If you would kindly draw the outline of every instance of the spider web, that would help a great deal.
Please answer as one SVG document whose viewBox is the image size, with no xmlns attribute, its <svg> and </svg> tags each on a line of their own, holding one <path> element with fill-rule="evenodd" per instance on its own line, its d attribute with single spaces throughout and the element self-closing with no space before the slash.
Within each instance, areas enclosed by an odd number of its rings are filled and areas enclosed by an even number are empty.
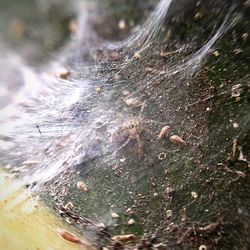
<svg viewBox="0 0 250 250">
<path fill-rule="evenodd" d="M 213 246 L 220 236 L 222 225 L 226 226 L 232 213 L 226 212 L 221 208 L 232 203 L 230 199 L 222 198 L 225 194 L 230 195 L 237 193 L 234 183 L 243 180 L 244 187 L 249 171 L 246 141 L 249 119 L 247 94 L 249 90 L 247 64 L 244 58 L 237 59 L 239 48 L 230 57 L 229 52 L 235 44 L 227 44 L 242 18 L 243 12 L 231 3 L 226 5 L 213 3 L 209 7 L 222 11 L 216 17 L 207 15 L 195 24 L 191 36 L 182 29 L 187 29 L 193 12 L 194 1 L 183 1 L 182 15 L 178 16 L 181 7 L 174 0 L 160 0 L 148 17 L 128 32 L 127 37 L 120 41 L 108 41 L 99 35 L 91 23 L 102 8 L 101 2 L 78 4 L 78 31 L 47 66 L 30 67 L 23 57 L 9 50 L 1 68 L 5 70 L 6 78 L 2 75 L 3 83 L 8 82 L 21 86 L 1 110 L 1 164 L 10 172 L 17 176 L 16 186 L 26 186 L 35 194 L 40 196 L 57 211 L 64 211 L 62 215 L 65 219 L 70 218 L 73 224 L 94 240 L 96 232 L 106 239 L 115 234 L 155 235 L 162 244 L 171 248 L 176 242 L 187 249 L 192 243 L 198 246 L 204 243 Z M 133 138 L 127 125 L 137 121 L 140 127 L 137 137 L 142 145 L 143 157 L 138 157 L 138 140 Z M 115 144 L 110 139 L 118 128 L 126 132 Z M 170 135 L 179 135 L 188 145 L 171 143 Z M 170 130 L 166 138 L 156 139 L 163 126 L 169 126 Z M 83 180 L 89 190 L 86 194 L 79 191 L 76 183 Z M 63 68 L 71 73 L 63 80 L 55 74 Z M 237 209 L 249 211 L 244 200 L 238 198 Z M 234 57 L 242 63 L 241 71 L 231 61 Z M 153 237 L 147 237 L 142 245 L 152 244 Z M 74 203 L 73 211 L 64 208 L 68 202 Z M 112 219 L 112 212 L 120 215 L 119 220 Z M 104 234 L 103 225 L 109 229 L 109 233 Z M 204 2 L 199 9 L 208 7 Z M 246 45 L 242 37 L 241 48 Z M 224 50 L 224 56 L 216 55 Z M 191 236 L 195 238 L 195 244 L 190 240 Z M 132 218 L 133 225 L 127 225 Z M 13 80 L 9 78 L 14 74 Z"/>
</svg>

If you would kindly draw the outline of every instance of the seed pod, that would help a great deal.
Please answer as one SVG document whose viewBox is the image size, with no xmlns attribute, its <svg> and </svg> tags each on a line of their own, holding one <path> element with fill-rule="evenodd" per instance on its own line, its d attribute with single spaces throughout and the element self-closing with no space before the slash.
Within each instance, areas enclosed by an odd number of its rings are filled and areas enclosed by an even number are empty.
<svg viewBox="0 0 250 250">
<path fill-rule="evenodd" d="M 183 139 L 176 135 L 172 135 L 170 138 L 170 141 L 175 144 L 178 144 L 187 145 L 187 142 L 183 140 Z"/>
<path fill-rule="evenodd" d="M 166 137 L 170 129 L 170 127 L 168 126 L 164 126 L 161 130 L 157 138 L 157 139 L 161 139 Z"/>
<path fill-rule="evenodd" d="M 59 230 L 58 233 L 63 239 L 71 242 L 77 244 L 83 244 L 83 242 L 80 238 L 73 234 L 65 230 Z"/>
</svg>

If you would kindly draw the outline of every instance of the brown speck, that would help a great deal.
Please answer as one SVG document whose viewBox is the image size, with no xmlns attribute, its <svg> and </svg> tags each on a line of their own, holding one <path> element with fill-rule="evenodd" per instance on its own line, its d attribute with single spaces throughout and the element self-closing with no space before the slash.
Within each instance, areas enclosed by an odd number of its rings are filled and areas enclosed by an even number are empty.
<svg viewBox="0 0 250 250">
<path fill-rule="evenodd" d="M 69 24 L 69 29 L 71 33 L 76 33 L 78 28 L 78 24 L 76 19 L 72 19 Z"/>
<path fill-rule="evenodd" d="M 57 77 L 63 79 L 67 79 L 69 77 L 70 73 L 70 71 L 64 68 L 60 68 L 62 69 L 58 69 L 55 74 L 56 76 Z"/>
<path fill-rule="evenodd" d="M 161 130 L 157 138 L 157 139 L 161 139 L 166 137 L 167 136 L 170 129 L 170 127 L 168 126 L 164 126 Z"/>
<path fill-rule="evenodd" d="M 170 137 L 170 141 L 175 144 L 178 144 L 187 145 L 187 142 L 185 141 L 177 135 L 173 135 Z"/>
</svg>

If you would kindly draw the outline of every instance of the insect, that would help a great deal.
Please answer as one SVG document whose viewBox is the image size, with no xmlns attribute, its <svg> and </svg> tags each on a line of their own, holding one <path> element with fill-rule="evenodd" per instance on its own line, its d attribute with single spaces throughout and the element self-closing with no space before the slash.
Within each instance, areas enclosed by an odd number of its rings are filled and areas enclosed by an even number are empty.
<svg viewBox="0 0 250 250">
<path fill-rule="evenodd" d="M 143 157 L 143 148 L 140 136 L 143 131 L 140 120 L 136 121 L 137 120 L 134 120 L 130 121 L 126 124 L 118 128 L 111 136 L 111 142 L 116 143 L 122 143 L 122 144 L 118 149 L 116 152 L 120 151 L 123 148 L 128 144 L 131 140 L 136 141 L 136 150 L 137 154 L 140 159 Z"/>
<path fill-rule="evenodd" d="M 140 160 L 142 158 L 144 154 L 143 145 L 141 140 L 141 136 L 143 132 L 148 132 L 146 133 L 153 134 L 143 126 L 143 124 L 148 123 L 160 123 L 153 120 L 148 120 L 142 119 L 141 115 L 143 111 L 145 106 L 145 101 L 142 105 L 139 117 L 131 120 L 115 130 L 111 135 L 111 142 L 114 143 L 121 144 L 121 145 L 115 152 L 115 153 L 119 151 L 123 148 L 127 146 L 133 140 L 136 144 L 136 152 Z"/>
</svg>

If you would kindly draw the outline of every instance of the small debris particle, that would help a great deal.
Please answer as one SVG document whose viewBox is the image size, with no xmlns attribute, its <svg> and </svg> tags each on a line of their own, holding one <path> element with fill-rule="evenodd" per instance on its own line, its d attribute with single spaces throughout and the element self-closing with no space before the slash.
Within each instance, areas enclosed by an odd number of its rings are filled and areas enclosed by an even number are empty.
<svg viewBox="0 0 250 250">
<path fill-rule="evenodd" d="M 197 12 L 194 17 L 196 20 L 203 18 L 203 16 L 204 16 L 202 12 Z"/>
<path fill-rule="evenodd" d="M 116 213 L 112 212 L 111 215 L 113 219 L 118 219 L 120 216 Z"/>
<path fill-rule="evenodd" d="M 159 161 L 160 160 L 162 160 L 166 159 L 166 155 L 167 156 L 165 152 L 161 152 L 158 156 Z"/>
<path fill-rule="evenodd" d="M 126 235 L 117 235 L 112 237 L 112 240 L 117 241 L 125 242 L 130 241 L 135 239 L 135 235 L 133 234 L 130 234 Z"/>
<path fill-rule="evenodd" d="M 153 193 L 153 196 L 156 197 L 158 196 L 158 193 L 154 192 L 156 193 Z"/>
<path fill-rule="evenodd" d="M 233 97 L 237 97 L 235 98 L 240 97 L 242 91 L 241 87 L 243 86 L 240 84 L 235 84 L 237 85 L 233 85 L 231 91 L 231 96 Z"/>
<path fill-rule="evenodd" d="M 132 225 L 135 224 L 135 220 L 131 218 L 132 219 L 129 219 L 127 223 L 128 225 Z"/>
<path fill-rule="evenodd" d="M 138 98 L 130 97 L 126 97 L 123 99 L 127 106 L 132 107 L 137 107 L 141 106 L 141 103 L 139 99 Z"/>
<path fill-rule="evenodd" d="M 168 52 L 161 51 L 160 54 L 160 56 L 164 58 L 165 57 L 166 57 L 172 53 Z"/>
<path fill-rule="evenodd" d="M 99 93 L 101 92 L 102 88 L 100 87 L 96 87 L 96 92 Z"/>
<path fill-rule="evenodd" d="M 233 151 L 232 156 L 234 157 L 236 152 L 237 146 L 237 139 L 235 138 L 234 137 L 233 142 L 232 153 Z"/>
<path fill-rule="evenodd" d="M 179 144 L 186 145 L 188 144 L 181 138 L 177 135 L 173 135 L 170 137 L 170 141 L 175 144 Z"/>
<path fill-rule="evenodd" d="M 69 202 L 63 207 L 67 210 L 69 210 L 73 208 L 73 203 L 71 202 Z"/>
<path fill-rule="evenodd" d="M 21 164 L 27 166 L 37 164 L 39 163 L 39 161 L 33 160 L 29 160 L 25 161 Z"/>
<path fill-rule="evenodd" d="M 197 192 L 193 191 L 192 190 L 191 195 L 195 200 L 198 196 Z"/>
<path fill-rule="evenodd" d="M 245 178 L 246 176 L 246 174 L 244 172 L 236 170 L 235 173 L 240 177 Z"/>
<path fill-rule="evenodd" d="M 216 50 L 215 52 L 214 50 L 212 54 L 216 57 L 218 57 L 220 55 L 218 51 Z"/>
<path fill-rule="evenodd" d="M 202 232 L 210 233 L 216 230 L 221 224 L 220 222 L 216 222 L 214 223 L 208 224 L 208 225 L 203 227 L 199 227 L 198 230 Z"/>
<path fill-rule="evenodd" d="M 78 28 L 78 24 L 76 19 L 75 18 L 73 19 L 69 22 L 69 29 L 71 33 L 76 33 Z"/>
<path fill-rule="evenodd" d="M 170 129 L 170 127 L 168 126 L 164 126 L 161 130 L 157 138 L 157 139 L 161 139 L 166 137 L 167 136 Z"/>
<path fill-rule="evenodd" d="M 125 90 L 123 91 L 122 92 L 123 97 L 124 96 L 127 96 L 131 93 L 129 91 Z"/>
<path fill-rule="evenodd" d="M 164 250 L 168 249 L 166 244 L 162 243 L 157 244 L 153 245 L 154 248 L 152 249 L 159 250 Z"/>
<path fill-rule="evenodd" d="M 238 48 L 236 49 L 233 50 L 233 51 L 235 55 L 237 55 L 241 53 L 242 53 L 242 49 Z"/>
<path fill-rule="evenodd" d="M 170 187 L 167 187 L 165 191 L 167 195 L 168 194 L 172 194 L 174 191 L 174 189 Z"/>
<path fill-rule="evenodd" d="M 140 57 L 141 56 L 139 52 L 135 52 L 133 56 L 134 59 L 138 60 Z"/>
<path fill-rule="evenodd" d="M 121 163 L 125 163 L 126 159 L 125 158 L 121 158 L 120 161 Z"/>
<path fill-rule="evenodd" d="M 233 128 L 235 128 L 235 129 L 239 127 L 238 123 L 234 122 L 233 124 Z"/>
<path fill-rule="evenodd" d="M 199 250 L 207 250 L 207 249 L 206 245 L 200 245 L 199 248 Z"/>
<path fill-rule="evenodd" d="M 244 155 L 243 154 L 242 150 L 242 146 L 238 146 L 238 149 L 240 153 L 238 159 L 240 161 L 248 162 Z"/>
<path fill-rule="evenodd" d="M 134 211 L 130 208 L 129 208 L 124 212 L 128 215 L 133 215 L 134 213 Z"/>
<path fill-rule="evenodd" d="M 77 181 L 77 188 L 85 192 L 88 192 L 89 190 L 87 186 L 83 181 L 79 181 L 78 183 Z"/>
<path fill-rule="evenodd" d="M 68 218 L 67 216 L 66 221 L 68 224 L 72 224 L 73 223 L 73 219 L 69 217 Z"/>
<path fill-rule="evenodd" d="M 208 112 L 211 110 L 208 106 L 206 109 L 207 113 Z"/>
<path fill-rule="evenodd" d="M 154 71 L 154 69 L 150 67 L 145 67 L 145 72 L 150 72 Z"/>
<path fill-rule="evenodd" d="M 121 30 L 125 30 L 127 25 L 126 24 L 126 23 L 124 19 L 120 19 L 122 20 L 119 20 L 118 24 L 118 28 Z"/>
<path fill-rule="evenodd" d="M 242 36 L 242 37 L 245 41 L 248 37 L 248 33 L 243 33 Z"/>
<path fill-rule="evenodd" d="M 172 210 L 167 210 L 166 213 L 167 218 L 173 217 L 172 216 L 173 213 Z"/>
<path fill-rule="evenodd" d="M 122 78 L 121 77 L 117 72 L 115 75 L 114 73 L 114 78 L 117 82 L 118 81 Z"/>
<path fill-rule="evenodd" d="M 161 57 L 166 58 L 167 56 L 175 54 L 179 52 L 181 50 L 177 49 L 179 50 L 171 51 L 166 51 L 168 52 L 161 51 L 160 54 Z"/>
<path fill-rule="evenodd" d="M 67 79 L 69 77 L 70 73 L 70 71 L 65 68 L 60 68 L 62 69 L 58 69 L 55 73 L 55 76 L 62 79 Z"/>
</svg>

